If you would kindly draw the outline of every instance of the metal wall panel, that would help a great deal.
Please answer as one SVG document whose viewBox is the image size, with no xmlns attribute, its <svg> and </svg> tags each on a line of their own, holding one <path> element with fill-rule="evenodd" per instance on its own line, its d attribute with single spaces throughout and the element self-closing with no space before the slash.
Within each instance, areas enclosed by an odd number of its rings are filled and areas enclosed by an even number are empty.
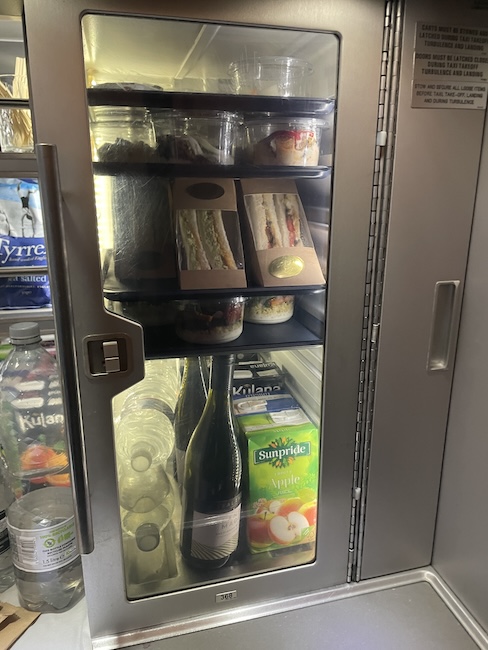
<svg viewBox="0 0 488 650">
<path fill-rule="evenodd" d="M 435 543 L 433 564 L 483 627 L 488 628 L 488 523 L 486 497 L 488 490 L 488 439 L 486 423 L 488 348 L 488 293 L 486 252 L 488 243 L 488 140 L 485 134 L 464 298 L 459 342 L 454 377 Z"/>
<path fill-rule="evenodd" d="M 410 105 L 415 27 L 416 21 L 467 27 L 488 24 L 486 12 L 472 10 L 473 3 L 468 1 L 407 0 L 406 7 L 396 144 L 382 316 L 381 320 L 374 415 L 361 578 L 366 578 L 430 564 L 431 557 L 444 443 L 452 377 L 452 362 L 446 370 L 427 371 L 427 365 L 435 286 L 438 281 L 460 281 L 459 294 L 464 280 L 475 195 L 484 117 L 484 110 L 442 109 L 412 109 Z"/>
</svg>

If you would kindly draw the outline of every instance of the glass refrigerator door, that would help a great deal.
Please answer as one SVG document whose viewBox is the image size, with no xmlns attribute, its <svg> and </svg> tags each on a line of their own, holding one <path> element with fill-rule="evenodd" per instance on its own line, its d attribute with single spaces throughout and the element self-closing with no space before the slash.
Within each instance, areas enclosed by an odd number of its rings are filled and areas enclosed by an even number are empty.
<svg viewBox="0 0 488 650">
<path fill-rule="evenodd" d="M 331 33 L 86 13 L 82 27 L 104 304 L 107 310 L 142 324 L 144 330 L 146 378 L 113 398 L 114 434 L 126 591 L 130 600 L 307 564 L 315 561 L 320 464 L 329 218 L 339 40 Z M 231 415 L 219 416 L 228 395 Z M 222 379 L 222 368 L 230 363 L 231 376 Z M 221 597 L 233 599 L 233 590 Z M 200 419 L 208 393 L 205 416 Z"/>
</svg>

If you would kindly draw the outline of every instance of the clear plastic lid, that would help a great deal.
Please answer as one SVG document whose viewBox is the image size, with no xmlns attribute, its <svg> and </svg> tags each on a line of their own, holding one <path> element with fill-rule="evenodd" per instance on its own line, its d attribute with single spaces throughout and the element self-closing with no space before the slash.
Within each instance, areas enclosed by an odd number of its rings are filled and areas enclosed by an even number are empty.
<svg viewBox="0 0 488 650">
<path fill-rule="evenodd" d="M 258 76 L 265 76 L 270 79 L 277 74 L 291 74 L 295 76 L 306 75 L 310 75 L 313 71 L 313 66 L 308 62 L 304 60 L 292 57 L 276 56 L 258 56 L 246 58 L 231 63 L 229 67 L 229 73 L 232 75 L 246 73 L 258 74 Z"/>
</svg>

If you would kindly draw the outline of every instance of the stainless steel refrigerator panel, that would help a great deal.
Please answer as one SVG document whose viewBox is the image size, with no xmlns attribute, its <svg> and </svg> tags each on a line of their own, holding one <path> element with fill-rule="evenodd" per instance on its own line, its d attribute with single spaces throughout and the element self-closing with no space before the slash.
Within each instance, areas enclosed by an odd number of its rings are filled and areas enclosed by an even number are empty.
<svg viewBox="0 0 488 650">
<path fill-rule="evenodd" d="M 411 108 L 412 63 L 416 20 L 432 24 L 464 26 L 488 24 L 486 12 L 472 11 L 472 2 L 407 2 L 403 49 L 389 230 L 377 370 L 375 410 L 370 461 L 362 570 L 363 579 L 430 564 L 453 367 L 453 347 L 449 366 L 443 370 L 427 370 L 436 283 L 444 281 L 459 282 L 458 299 L 462 292 L 475 196 L 484 117 L 483 110 Z M 452 313 L 444 315 L 452 319 L 452 346 L 455 342 L 459 304 L 457 300 Z"/>
<path fill-rule="evenodd" d="M 384 2 L 367 3 L 339 0 L 324 3 L 285 1 L 234 3 L 215 1 L 206 3 L 188 2 L 183 6 L 146 1 L 137 3 L 103 1 L 94 3 L 25 0 L 25 14 L 37 142 L 52 142 L 58 146 L 67 238 L 67 250 L 75 325 L 74 338 L 79 359 L 83 356 L 86 336 L 103 334 L 115 324 L 127 332 L 127 323 L 111 320 L 103 310 L 100 291 L 100 278 L 80 18 L 84 10 L 160 15 L 332 31 L 341 35 L 332 230 L 332 247 L 329 270 L 329 304 L 326 383 L 324 460 L 321 473 L 321 512 L 319 522 L 317 561 L 311 565 L 227 582 L 226 589 L 238 589 L 238 607 L 344 582 L 346 577 L 352 465 L 361 338 L 364 281 L 369 224 L 384 15 Z M 136 602 L 126 601 L 120 538 L 120 525 L 113 453 L 110 397 L 121 389 L 121 379 L 88 377 L 80 368 L 79 383 L 93 518 L 94 552 L 84 557 L 85 580 L 92 635 L 97 637 L 215 611 L 217 607 L 234 611 L 226 604 L 216 606 L 215 594 L 222 589 L 216 584 Z M 134 358 L 134 381 L 140 369 Z"/>
<path fill-rule="evenodd" d="M 470 637 L 429 584 L 418 583 L 304 608 L 293 611 L 164 640 L 129 646 L 135 650 L 211 650 L 215 648 L 231 647 L 237 650 L 246 650 L 251 647 L 279 650 L 292 647 L 301 647 L 313 650 L 361 650 L 394 648 L 398 650 L 475 650 L 479 647 Z"/>
<path fill-rule="evenodd" d="M 455 366 L 441 488 L 440 502 L 435 539 L 433 564 L 483 626 L 488 628 L 488 566 L 487 555 L 488 521 L 486 514 L 486 495 L 488 491 L 488 438 L 486 430 L 486 399 L 488 348 L 488 292 L 486 278 L 486 249 L 488 241 L 488 224 L 486 218 L 488 203 L 488 140 L 485 134 L 466 280 L 460 334 Z"/>
</svg>

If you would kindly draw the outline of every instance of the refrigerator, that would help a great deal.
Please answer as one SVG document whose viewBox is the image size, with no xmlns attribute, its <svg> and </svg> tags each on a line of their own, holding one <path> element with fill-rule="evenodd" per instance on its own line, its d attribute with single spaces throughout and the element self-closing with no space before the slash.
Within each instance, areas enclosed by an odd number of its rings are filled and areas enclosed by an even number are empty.
<svg viewBox="0 0 488 650">
<path fill-rule="evenodd" d="M 469 484 L 459 478 L 459 455 L 463 449 L 464 376 L 475 353 L 461 337 L 457 383 L 453 379 L 475 202 L 482 206 L 478 183 L 486 109 L 487 13 L 483 2 L 314 0 L 273 2 L 161 2 L 24 0 L 22 6 L 39 179 L 45 221 L 58 355 L 62 371 L 79 545 L 82 556 L 89 624 L 94 647 L 123 647 L 147 642 L 150 647 L 182 647 L 188 642 L 210 646 L 240 638 L 282 647 L 283 638 L 271 632 L 285 628 L 292 639 L 320 648 L 320 627 L 341 623 L 345 648 L 350 621 L 367 615 L 370 599 L 361 611 L 357 598 L 378 598 L 379 613 L 397 609 L 417 622 L 402 633 L 411 648 L 424 621 L 443 636 L 443 647 L 487 647 L 486 552 L 475 545 L 477 571 L 463 557 L 485 526 L 473 513 L 482 510 L 482 468 Z M 308 491 L 267 495 L 270 520 L 276 519 L 270 501 L 317 499 L 316 513 L 301 539 L 267 539 L 261 549 L 249 537 L 249 524 L 259 505 L 244 493 L 239 542 L 245 548 L 220 569 L 194 570 L 180 557 L 180 490 L 173 483 L 174 511 L 164 531 L 158 578 L 135 579 L 121 487 L 117 440 L 121 401 L 161 359 L 175 367 L 178 379 L 185 358 L 222 356 L 276 364 L 284 387 L 318 437 L 312 452 L 319 488 L 313 493 L 314 468 L 292 479 L 307 480 Z M 183 219 L 187 212 L 202 213 L 206 205 L 221 213 L 236 268 L 192 267 Z M 268 216 L 263 231 L 268 243 L 260 247 L 250 196 L 271 197 L 274 202 L 291 195 L 298 199 L 301 239 L 275 245 Z M 248 321 L 251 303 L 292 296 L 294 315 L 283 323 L 265 324 Z M 462 470 L 483 456 L 483 441 L 474 423 Z M 238 336 L 228 335 L 227 305 L 245 316 Z M 393 614 L 385 633 L 392 645 L 400 630 Z M 206 318 L 205 334 L 188 318 L 197 312 Z M 209 321 L 219 320 L 222 336 L 209 337 Z M 472 274 L 480 276 L 480 252 L 475 251 Z M 466 301 L 466 328 L 475 326 Z"/>
</svg>

